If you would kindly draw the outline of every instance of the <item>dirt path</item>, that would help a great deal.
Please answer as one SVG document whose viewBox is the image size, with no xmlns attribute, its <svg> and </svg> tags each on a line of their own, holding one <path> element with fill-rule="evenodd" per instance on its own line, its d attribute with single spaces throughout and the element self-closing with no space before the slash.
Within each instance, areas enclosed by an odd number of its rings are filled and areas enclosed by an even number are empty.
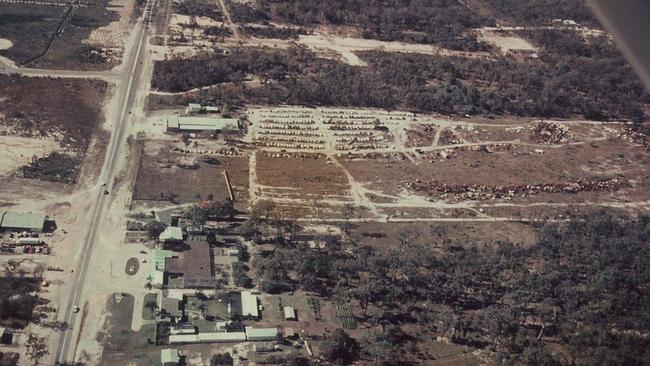
<svg viewBox="0 0 650 366">
<path fill-rule="evenodd" d="M 260 191 L 260 186 L 258 182 L 257 174 L 256 169 L 257 164 L 256 153 L 257 152 L 253 151 L 249 155 L 249 201 L 251 205 L 256 201 L 259 195 Z"/>
<path fill-rule="evenodd" d="M 50 77 L 73 78 L 100 79 L 113 82 L 119 77 L 119 73 L 115 71 L 91 71 L 69 70 L 39 69 L 18 67 L 15 62 L 5 57 L 0 56 L 0 74 L 18 74 L 22 76 L 33 77 Z"/>
<path fill-rule="evenodd" d="M 226 20 L 227 25 L 229 26 L 233 34 L 234 39 L 238 41 L 242 40 L 243 36 L 242 38 L 241 32 L 238 26 L 238 25 L 233 22 L 228 8 L 224 0 L 218 0 L 218 3 L 221 8 Z"/>
</svg>

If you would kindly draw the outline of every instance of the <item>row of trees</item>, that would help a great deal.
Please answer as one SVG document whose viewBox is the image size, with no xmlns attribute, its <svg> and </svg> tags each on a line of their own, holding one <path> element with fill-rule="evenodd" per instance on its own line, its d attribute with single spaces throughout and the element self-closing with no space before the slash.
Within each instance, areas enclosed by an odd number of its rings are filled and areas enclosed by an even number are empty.
<svg viewBox="0 0 650 366">
<path fill-rule="evenodd" d="M 411 54 L 396 54 L 377 51 L 364 52 L 359 55 L 369 63 L 367 67 L 352 66 L 332 60 L 320 59 L 303 46 L 294 46 L 288 50 L 238 49 L 228 56 L 216 56 L 186 60 L 169 60 L 156 63 L 153 85 L 160 90 L 179 91 L 211 84 L 229 82 L 234 84 L 201 92 L 194 96 L 208 103 L 292 104 L 389 108 L 403 108 L 416 111 L 478 115 L 501 114 L 563 118 L 578 115 L 597 120 L 619 119 L 644 120 L 643 106 L 650 103 L 650 97 L 625 60 L 608 45 L 601 43 L 583 43 L 583 47 L 589 50 L 593 57 L 551 52 L 550 47 L 539 60 L 518 61 L 507 57 L 501 57 L 495 60 L 461 58 Z M 248 76 L 256 76 L 262 80 L 262 86 L 251 88 L 242 83 Z"/>
<path fill-rule="evenodd" d="M 286 284 L 286 288 L 275 287 L 276 292 L 299 288 L 328 296 L 341 303 L 358 304 L 357 318 L 374 325 L 360 342 L 363 353 L 376 359 L 397 360 L 412 360 L 418 342 L 442 335 L 458 343 L 493 351 L 503 362 L 512 363 L 556 365 L 567 364 L 643 364 L 648 357 L 650 318 L 647 310 L 650 305 L 650 266 L 645 260 L 650 254 L 650 215 L 631 220 L 600 214 L 573 220 L 567 224 L 546 226 L 536 244 L 526 248 L 507 243 L 500 243 L 482 249 L 462 243 L 450 243 L 443 234 L 427 244 L 418 242 L 418 235 L 402 235 L 400 243 L 387 250 L 377 250 L 367 247 L 355 247 L 350 251 L 279 248 L 264 257 L 256 258 L 256 272 L 263 284 Z M 417 336 L 404 333 L 402 328 L 406 323 L 421 327 Z"/>
<path fill-rule="evenodd" d="M 174 12 L 182 15 L 191 16 L 205 16 L 217 21 L 223 21 L 223 15 L 217 6 L 213 3 L 205 0 L 182 0 L 173 2 Z"/>
</svg>

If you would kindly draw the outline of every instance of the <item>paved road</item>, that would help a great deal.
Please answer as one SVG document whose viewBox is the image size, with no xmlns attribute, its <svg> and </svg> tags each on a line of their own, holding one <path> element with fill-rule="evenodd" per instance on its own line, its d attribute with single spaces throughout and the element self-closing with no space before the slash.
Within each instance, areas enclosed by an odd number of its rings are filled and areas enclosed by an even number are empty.
<svg viewBox="0 0 650 366">
<path fill-rule="evenodd" d="M 63 333 L 56 354 L 56 363 L 73 362 L 75 347 L 81 322 L 81 316 L 73 311 L 75 306 L 84 307 L 79 302 L 81 298 L 89 263 L 97 237 L 98 232 L 104 217 L 109 207 L 107 204 L 111 196 L 103 194 L 105 189 L 110 192 L 115 173 L 116 165 L 120 158 L 121 147 L 125 144 L 125 131 L 130 110 L 134 103 L 138 80 L 142 73 L 142 60 L 145 54 L 144 44 L 148 30 L 149 20 L 155 0 L 147 0 L 144 15 L 144 21 L 137 27 L 135 41 L 132 49 L 128 53 L 129 59 L 124 66 L 125 71 L 121 79 L 119 100 L 122 107 L 116 126 L 116 130 L 113 132 L 99 182 L 106 182 L 107 187 L 97 186 L 95 205 L 90 213 L 92 218 L 81 253 L 81 258 L 74 270 L 74 277 L 72 285 L 73 291 L 66 307 L 64 321 L 70 326 Z"/>
</svg>

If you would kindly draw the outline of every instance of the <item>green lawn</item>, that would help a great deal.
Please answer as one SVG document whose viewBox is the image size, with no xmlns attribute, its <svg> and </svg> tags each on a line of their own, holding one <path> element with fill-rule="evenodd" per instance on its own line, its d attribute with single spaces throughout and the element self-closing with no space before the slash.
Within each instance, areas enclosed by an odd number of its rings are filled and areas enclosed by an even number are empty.
<svg viewBox="0 0 650 366">
<path fill-rule="evenodd" d="M 151 321 L 156 319 L 156 313 L 158 309 L 158 307 L 157 306 L 153 308 L 149 306 L 149 302 L 154 302 L 158 305 L 157 298 L 157 294 L 152 293 L 150 294 L 146 294 L 144 297 L 142 313 L 142 318 L 146 321 Z"/>
</svg>

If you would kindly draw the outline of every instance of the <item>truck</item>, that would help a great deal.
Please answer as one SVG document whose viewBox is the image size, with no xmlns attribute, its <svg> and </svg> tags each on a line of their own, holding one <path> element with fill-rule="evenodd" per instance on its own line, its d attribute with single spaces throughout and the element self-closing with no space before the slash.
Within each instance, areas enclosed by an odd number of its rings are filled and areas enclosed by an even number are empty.
<svg viewBox="0 0 650 366">
<path fill-rule="evenodd" d="M 28 237 L 18 238 L 18 245 L 42 245 L 43 243 L 43 241 L 38 238 Z"/>
</svg>

